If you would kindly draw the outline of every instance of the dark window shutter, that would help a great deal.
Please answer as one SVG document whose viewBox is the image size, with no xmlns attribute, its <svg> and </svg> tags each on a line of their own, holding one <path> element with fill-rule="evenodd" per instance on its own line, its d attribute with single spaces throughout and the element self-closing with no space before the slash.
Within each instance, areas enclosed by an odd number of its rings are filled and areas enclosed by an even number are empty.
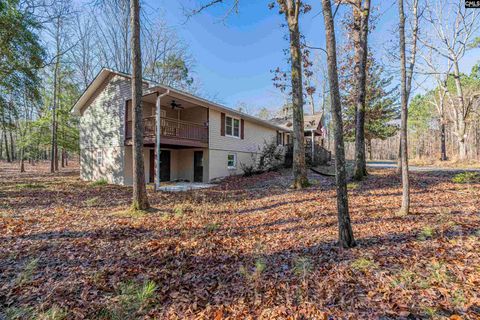
<svg viewBox="0 0 480 320">
<path fill-rule="evenodd" d="M 241 127 L 240 129 L 241 139 L 244 139 L 244 119 L 241 119 Z"/>
<path fill-rule="evenodd" d="M 225 113 L 221 113 L 221 136 L 225 136 Z"/>
</svg>

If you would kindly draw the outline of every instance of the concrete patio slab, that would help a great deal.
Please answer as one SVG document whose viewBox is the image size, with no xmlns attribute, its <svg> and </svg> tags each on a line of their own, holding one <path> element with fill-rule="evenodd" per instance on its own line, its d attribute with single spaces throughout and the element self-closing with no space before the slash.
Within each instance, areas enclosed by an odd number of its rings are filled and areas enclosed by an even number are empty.
<svg viewBox="0 0 480 320">
<path fill-rule="evenodd" d="M 203 183 L 180 182 L 174 182 L 166 185 L 160 186 L 159 191 L 170 192 L 182 192 L 192 190 L 210 188 L 216 186 L 215 184 Z"/>
</svg>

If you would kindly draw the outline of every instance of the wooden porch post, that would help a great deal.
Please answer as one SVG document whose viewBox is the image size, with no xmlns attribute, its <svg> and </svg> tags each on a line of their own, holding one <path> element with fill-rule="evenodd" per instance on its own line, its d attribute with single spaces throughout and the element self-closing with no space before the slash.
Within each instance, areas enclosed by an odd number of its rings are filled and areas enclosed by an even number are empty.
<svg viewBox="0 0 480 320">
<path fill-rule="evenodd" d="M 157 91 L 156 106 L 156 127 L 155 158 L 155 176 L 154 187 L 155 191 L 158 191 L 160 187 L 160 165 L 161 159 L 160 155 L 161 151 L 160 148 L 161 126 L 161 98 L 166 95 L 169 94 L 170 90 L 168 90 L 164 93 L 160 95 Z"/>
</svg>

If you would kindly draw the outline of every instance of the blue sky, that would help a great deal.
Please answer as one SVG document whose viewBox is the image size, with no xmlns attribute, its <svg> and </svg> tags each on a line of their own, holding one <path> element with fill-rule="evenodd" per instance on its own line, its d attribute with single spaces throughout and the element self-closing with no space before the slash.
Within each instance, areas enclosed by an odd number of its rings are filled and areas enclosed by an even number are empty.
<svg viewBox="0 0 480 320">
<path fill-rule="evenodd" d="M 147 4 L 153 8 L 161 10 L 169 25 L 175 28 L 180 37 L 186 42 L 195 61 L 195 74 L 203 93 L 233 108 L 243 101 L 253 110 L 263 107 L 274 109 L 283 103 L 283 95 L 273 86 L 271 70 L 279 66 L 285 66 L 286 59 L 282 51 L 289 45 L 284 38 L 286 30 L 281 27 L 283 16 L 279 15 L 277 9 L 269 10 L 267 4 L 271 1 L 265 0 L 240 0 L 239 12 L 229 16 L 227 20 L 222 20 L 228 6 L 217 6 L 193 17 L 185 23 L 182 7 L 195 8 L 198 0 L 173 1 L 169 0 L 147 0 Z M 377 56 L 382 58 L 390 40 L 394 39 L 393 34 L 397 20 L 397 7 L 393 0 L 372 2 L 376 5 L 379 18 L 376 29 L 372 34 L 369 41 Z M 302 18 L 301 31 L 305 34 L 310 45 L 324 47 L 323 17 L 320 8 L 320 1 L 316 1 L 311 12 Z M 474 52 L 465 58 L 464 71 L 468 71 L 477 59 Z M 340 24 L 341 8 L 336 21 L 337 33 L 340 32 Z M 344 36 L 339 34 L 336 41 L 341 41 Z"/>
</svg>

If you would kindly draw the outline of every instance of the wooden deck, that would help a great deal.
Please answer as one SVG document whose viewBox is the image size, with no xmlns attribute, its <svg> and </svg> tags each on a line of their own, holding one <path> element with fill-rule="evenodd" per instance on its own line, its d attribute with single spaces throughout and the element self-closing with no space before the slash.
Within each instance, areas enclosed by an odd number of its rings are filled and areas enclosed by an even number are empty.
<svg viewBox="0 0 480 320">
<path fill-rule="evenodd" d="M 207 125 L 169 118 L 161 118 L 161 144 L 176 145 L 207 148 L 208 146 L 208 127 Z M 156 129 L 155 116 L 143 118 L 144 134 L 144 144 L 154 144 L 155 142 Z M 132 121 L 126 121 L 125 144 L 127 145 L 132 145 Z"/>
</svg>

